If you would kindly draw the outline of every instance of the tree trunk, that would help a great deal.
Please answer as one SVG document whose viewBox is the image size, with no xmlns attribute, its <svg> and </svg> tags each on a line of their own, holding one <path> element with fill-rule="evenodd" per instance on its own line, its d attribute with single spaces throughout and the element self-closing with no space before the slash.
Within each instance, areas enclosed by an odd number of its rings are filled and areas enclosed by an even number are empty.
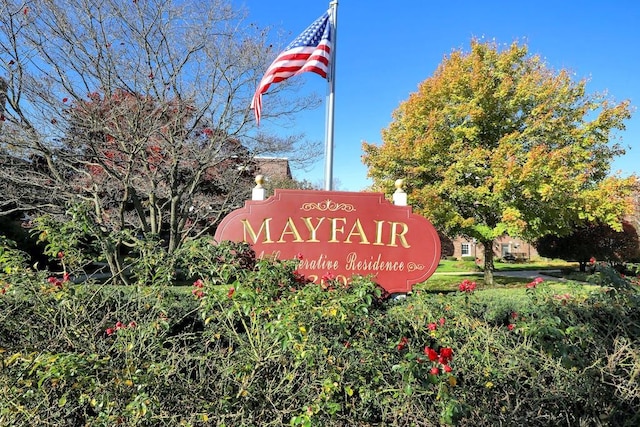
<svg viewBox="0 0 640 427">
<path fill-rule="evenodd" d="M 485 285 L 490 286 L 494 286 L 494 261 L 493 244 L 493 240 L 489 241 L 485 241 L 481 242 L 484 248 L 484 279 Z"/>
</svg>

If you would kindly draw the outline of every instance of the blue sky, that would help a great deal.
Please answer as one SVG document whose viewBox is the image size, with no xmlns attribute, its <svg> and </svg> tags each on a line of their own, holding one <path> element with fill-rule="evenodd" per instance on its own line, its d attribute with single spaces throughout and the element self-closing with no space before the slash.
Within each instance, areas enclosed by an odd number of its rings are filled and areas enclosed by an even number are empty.
<svg viewBox="0 0 640 427">
<path fill-rule="evenodd" d="M 444 57 L 457 48 L 468 51 L 471 38 L 494 40 L 501 45 L 517 41 L 528 45 L 530 53 L 539 54 L 552 69 L 567 69 L 573 72 L 576 80 L 588 78 L 588 92 L 606 92 L 617 101 L 629 99 L 636 110 L 625 131 L 618 133 L 628 153 L 613 163 L 612 172 L 620 171 L 621 176 L 640 175 L 640 48 L 640 4 L 637 0 L 585 1 L 540 0 L 532 2 L 496 1 L 452 1 L 400 0 L 395 2 L 372 0 L 339 0 L 335 100 L 335 135 L 333 174 L 338 183 L 334 189 L 359 192 L 371 184 L 361 160 L 363 141 L 381 144 L 381 130 L 389 126 L 392 112 L 417 89 L 419 83 L 431 76 Z M 329 1 L 313 0 L 233 0 L 235 4 L 248 8 L 250 21 L 284 31 L 289 36 L 285 43 L 292 40 L 329 7 Z M 300 113 L 296 118 L 293 132 L 305 132 L 310 140 L 324 141 L 325 110 L 324 106 L 317 109 Z M 320 159 L 316 167 L 308 171 L 293 170 L 294 177 L 322 185 L 324 174 L 324 159 Z M 295 78 L 304 79 L 304 89 L 326 95 L 327 82 L 315 74 L 306 73 Z M 278 130 L 263 122 L 264 129 Z"/>
</svg>

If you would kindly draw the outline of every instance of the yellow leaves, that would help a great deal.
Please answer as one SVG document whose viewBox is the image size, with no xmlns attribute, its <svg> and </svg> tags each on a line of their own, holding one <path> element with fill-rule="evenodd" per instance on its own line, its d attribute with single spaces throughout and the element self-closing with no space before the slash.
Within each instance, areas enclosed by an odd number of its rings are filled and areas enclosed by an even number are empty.
<svg viewBox="0 0 640 427">
<path fill-rule="evenodd" d="M 502 222 L 506 223 L 509 228 L 514 228 L 522 230 L 527 226 L 527 222 L 522 219 L 522 213 L 517 209 L 513 207 L 509 207 L 504 209 L 502 215 Z"/>
<path fill-rule="evenodd" d="M 538 189 L 538 192 L 541 197 L 542 202 L 543 201 L 547 201 L 550 197 L 554 195 L 554 188 L 548 183 L 542 183 Z"/>
<path fill-rule="evenodd" d="M 607 166 L 620 149 L 607 146 L 612 130 L 620 129 L 629 112 L 627 101 L 616 105 L 600 97 L 586 94 L 584 81 L 573 82 L 571 73 L 548 69 L 541 57 L 529 55 L 527 47 L 516 42 L 506 45 L 472 39 L 470 51 L 457 50 L 445 57 L 433 75 L 419 84 L 418 91 L 409 95 L 393 114 L 393 122 L 382 133 L 383 144 L 378 147 L 364 144 L 364 161 L 377 189 L 392 193 L 394 179 L 403 178 L 407 180 L 406 190 L 415 211 L 424 215 L 440 228 L 449 232 L 472 232 L 485 225 L 491 233 L 498 231 L 534 236 L 540 233 L 562 230 L 578 219 L 578 215 L 591 219 L 605 218 L 608 223 L 628 211 L 628 203 L 618 196 L 623 185 L 598 182 L 608 173 Z"/>
<path fill-rule="evenodd" d="M 6 359 L 4 361 L 4 365 L 6 366 L 10 366 L 15 363 L 21 360 L 22 358 L 22 353 L 14 353 L 14 354 L 10 356 Z"/>
</svg>

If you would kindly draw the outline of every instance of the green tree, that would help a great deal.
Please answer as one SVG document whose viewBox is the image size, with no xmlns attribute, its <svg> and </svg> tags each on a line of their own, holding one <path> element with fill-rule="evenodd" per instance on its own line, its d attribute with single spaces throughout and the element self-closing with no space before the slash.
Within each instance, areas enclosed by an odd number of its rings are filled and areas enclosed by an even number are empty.
<svg viewBox="0 0 640 427">
<path fill-rule="evenodd" d="M 636 181 L 634 176 L 624 179 L 608 176 L 611 160 L 625 151 L 613 139 L 615 131 L 624 129 L 624 121 L 630 117 L 629 102 L 616 103 L 599 94 L 587 94 L 585 80 L 575 82 L 567 70 L 553 71 L 538 56 L 529 54 L 527 47 L 514 43 L 501 50 L 496 43 L 472 40 L 470 52 L 454 51 L 444 59 L 433 76 L 424 81 L 393 114 L 393 121 L 382 133 L 383 145 L 364 143 L 364 161 L 377 188 L 390 192 L 397 178 L 404 178 L 411 205 L 448 235 L 460 234 L 478 240 L 485 248 L 485 282 L 493 283 L 493 241 L 504 233 L 532 240 L 545 234 L 567 234 L 577 222 L 599 220 L 619 230 L 621 217 L 630 211 L 630 190 Z"/>
</svg>

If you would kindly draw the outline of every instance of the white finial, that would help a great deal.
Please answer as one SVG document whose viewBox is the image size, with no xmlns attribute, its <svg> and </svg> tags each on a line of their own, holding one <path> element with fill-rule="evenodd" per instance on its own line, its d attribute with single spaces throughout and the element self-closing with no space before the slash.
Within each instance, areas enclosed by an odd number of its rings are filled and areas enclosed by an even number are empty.
<svg viewBox="0 0 640 427">
<path fill-rule="evenodd" d="M 398 179 L 395 181 L 395 185 L 396 189 L 393 195 L 393 199 L 394 205 L 399 206 L 407 206 L 407 195 L 404 191 L 402 187 L 403 187 L 404 181 L 403 179 Z"/>
<path fill-rule="evenodd" d="M 262 175 L 257 175 L 255 178 L 256 186 L 253 188 L 252 193 L 252 200 L 265 200 L 266 196 L 266 190 L 263 186 L 264 180 L 264 176 Z"/>
</svg>

